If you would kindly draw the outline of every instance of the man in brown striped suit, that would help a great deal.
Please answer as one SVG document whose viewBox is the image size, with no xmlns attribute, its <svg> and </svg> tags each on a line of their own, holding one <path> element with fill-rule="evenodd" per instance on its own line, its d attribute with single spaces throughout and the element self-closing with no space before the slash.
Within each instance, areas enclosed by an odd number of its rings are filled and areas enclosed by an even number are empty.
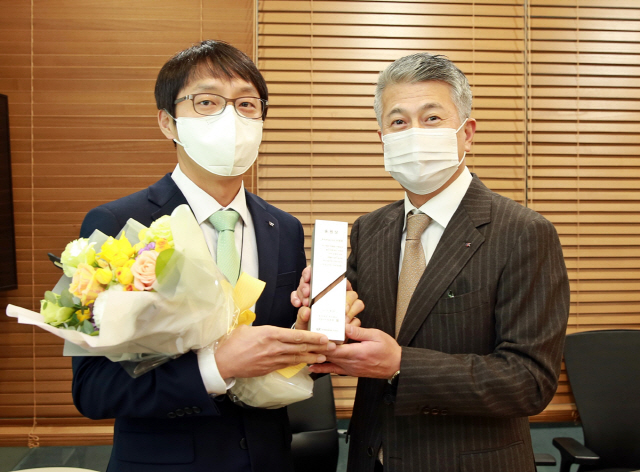
<svg viewBox="0 0 640 472">
<path fill-rule="evenodd" d="M 353 226 L 347 276 L 366 308 L 361 314 L 362 327 L 347 326 L 347 334 L 353 342 L 338 347 L 325 364 L 311 366 L 318 373 L 332 372 L 360 377 L 350 427 L 349 472 L 449 472 L 458 471 L 491 472 L 535 471 L 528 419 L 543 410 L 556 392 L 569 309 L 569 285 L 560 243 L 553 225 L 539 214 L 489 190 L 464 164 L 465 153 L 470 151 L 476 124 L 471 114 L 471 90 L 465 76 L 449 59 L 424 53 L 400 58 L 379 75 L 375 104 L 387 171 L 406 189 L 406 198 L 359 218 Z M 291 295 L 295 305 L 306 304 L 308 269 L 297 292 Z M 299 311 L 299 319 L 308 317 L 308 308 Z"/>
</svg>

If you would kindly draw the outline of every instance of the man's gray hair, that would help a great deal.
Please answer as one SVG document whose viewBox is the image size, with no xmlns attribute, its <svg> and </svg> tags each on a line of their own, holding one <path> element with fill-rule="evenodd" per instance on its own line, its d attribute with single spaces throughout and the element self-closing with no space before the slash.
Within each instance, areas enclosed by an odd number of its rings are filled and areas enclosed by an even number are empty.
<svg viewBox="0 0 640 472">
<path fill-rule="evenodd" d="M 451 61 L 443 55 L 434 55 L 427 53 L 418 53 L 397 59 L 379 74 L 374 101 L 374 108 L 378 123 L 382 128 L 382 95 L 385 88 L 390 85 L 401 83 L 415 83 L 427 81 L 441 81 L 450 85 L 452 98 L 457 110 L 461 122 L 470 117 L 472 105 L 472 93 L 468 80 L 462 71 Z"/>
</svg>

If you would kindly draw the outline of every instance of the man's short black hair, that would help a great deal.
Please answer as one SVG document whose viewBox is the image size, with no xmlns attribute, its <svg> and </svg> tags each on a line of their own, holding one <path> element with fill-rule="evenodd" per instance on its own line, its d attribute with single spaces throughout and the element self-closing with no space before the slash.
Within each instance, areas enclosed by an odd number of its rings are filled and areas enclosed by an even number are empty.
<svg viewBox="0 0 640 472">
<path fill-rule="evenodd" d="M 266 82 L 254 63 L 246 54 L 226 42 L 214 40 L 206 40 L 178 53 L 165 63 L 158 75 L 155 87 L 155 96 L 158 110 L 168 110 L 175 117 L 175 107 L 174 103 L 180 90 L 191 80 L 199 75 L 206 75 L 216 78 L 223 78 L 227 79 L 240 78 L 254 85 L 258 92 L 261 99 L 268 100 L 268 91 Z"/>
</svg>

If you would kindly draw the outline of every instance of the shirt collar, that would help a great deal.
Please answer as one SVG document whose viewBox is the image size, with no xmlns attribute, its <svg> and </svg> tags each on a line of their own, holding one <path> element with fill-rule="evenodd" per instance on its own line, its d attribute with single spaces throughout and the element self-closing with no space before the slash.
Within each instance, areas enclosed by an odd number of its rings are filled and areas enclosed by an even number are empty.
<svg viewBox="0 0 640 472">
<path fill-rule="evenodd" d="M 440 193 L 429 200 L 418 209 L 410 201 L 408 196 L 405 191 L 404 208 L 405 219 L 403 230 L 406 231 L 406 217 L 411 211 L 425 213 L 434 221 L 444 228 L 446 228 L 467 191 L 472 180 L 471 174 L 466 166 L 463 172 L 445 189 Z"/>
<path fill-rule="evenodd" d="M 198 224 L 201 224 L 209 218 L 212 214 L 221 209 L 232 209 L 238 212 L 243 222 L 248 222 L 248 211 L 244 186 L 243 181 L 239 191 L 232 202 L 226 207 L 222 207 L 214 198 L 199 187 L 182 172 L 178 163 L 171 176 L 178 187 L 185 197 L 194 214 Z"/>
</svg>

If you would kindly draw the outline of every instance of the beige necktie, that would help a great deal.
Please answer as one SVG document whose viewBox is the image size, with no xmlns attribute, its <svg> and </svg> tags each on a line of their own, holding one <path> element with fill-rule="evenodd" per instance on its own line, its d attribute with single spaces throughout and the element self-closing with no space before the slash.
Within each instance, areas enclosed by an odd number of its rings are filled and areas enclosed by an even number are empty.
<svg viewBox="0 0 640 472">
<path fill-rule="evenodd" d="M 410 300 L 421 277 L 426 267 L 426 262 L 423 247 L 420 239 L 422 234 L 431 222 L 431 218 L 423 213 L 407 215 L 407 230 L 403 261 L 402 263 L 398 285 L 398 289 L 396 313 L 396 326 L 395 333 L 397 338 L 408 307 Z"/>
</svg>

